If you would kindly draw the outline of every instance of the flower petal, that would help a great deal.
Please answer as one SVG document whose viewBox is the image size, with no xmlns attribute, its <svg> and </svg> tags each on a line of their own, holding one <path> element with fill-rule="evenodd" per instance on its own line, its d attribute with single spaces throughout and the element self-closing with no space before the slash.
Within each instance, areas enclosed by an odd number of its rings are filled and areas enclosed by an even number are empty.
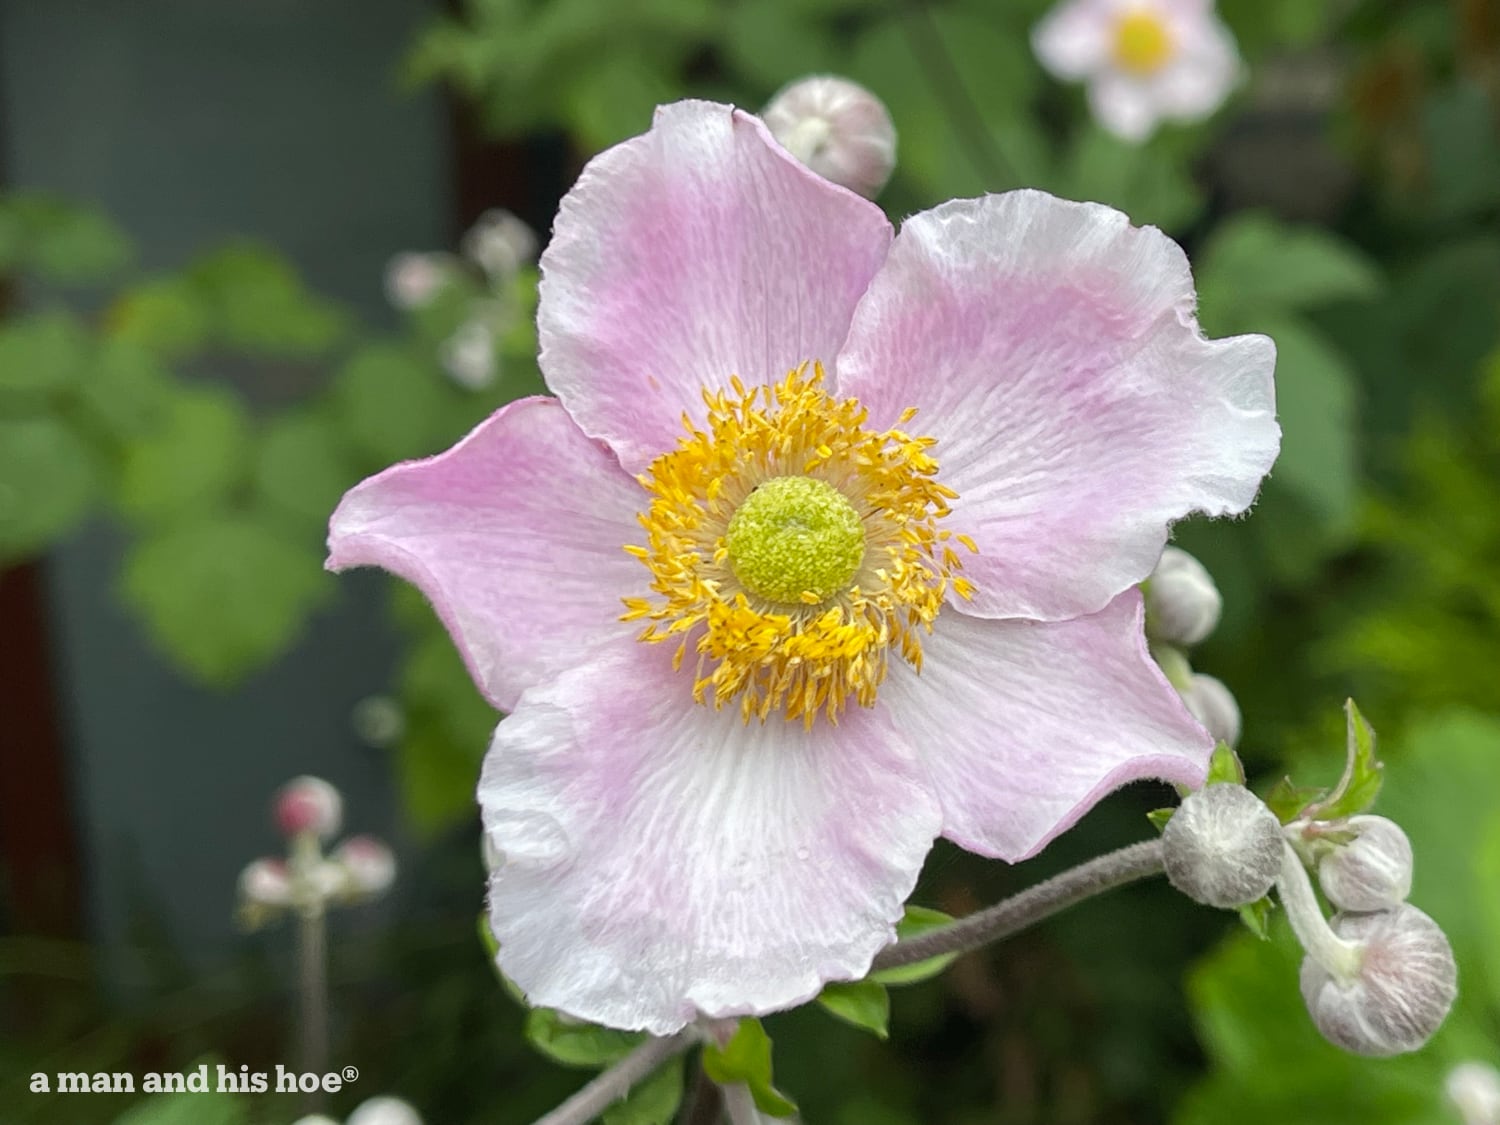
<svg viewBox="0 0 1500 1125">
<path fill-rule="evenodd" d="M 485 697 L 504 711 L 513 708 L 522 691 L 578 664 L 602 641 L 633 630 L 620 622 L 621 596 L 646 586 L 645 571 L 621 547 L 641 537 L 634 515 L 644 504 L 643 490 L 606 449 L 583 434 L 554 399 L 534 397 L 509 403 L 450 450 L 429 459 L 397 465 L 357 485 L 344 498 L 330 521 L 329 569 L 377 565 L 415 584 L 433 603 Z"/>
<path fill-rule="evenodd" d="M 1097 74 L 1087 87 L 1087 98 L 1093 117 L 1104 129 L 1119 138 L 1134 144 L 1143 143 L 1154 132 L 1162 116 L 1155 87 L 1149 82 L 1130 75 L 1111 70 Z"/>
<path fill-rule="evenodd" d="M 1033 855 L 1072 825 L 1108 792 L 1134 779 L 1157 778 L 1194 785 L 1202 783 L 1213 742 L 1194 720 L 1146 652 L 1140 593 L 1132 590 L 1093 616 L 1057 623 L 982 620 L 955 613 L 943 613 L 925 644 L 920 675 L 904 664 L 893 667 L 880 698 L 925 758 L 943 810 L 943 835 L 969 850 L 1015 862 Z"/>
<path fill-rule="evenodd" d="M 1032 32 L 1032 46 L 1037 58 L 1047 70 L 1060 79 L 1074 80 L 1083 78 L 1109 65 L 1118 15 L 1108 0 L 1069 0 L 1054 6 Z"/>
<path fill-rule="evenodd" d="M 673 673 L 667 648 L 628 642 L 610 646 L 597 660 L 528 695 L 499 727 L 483 771 L 478 795 L 489 842 L 505 856 L 490 882 L 489 908 L 502 968 L 535 1003 L 611 1026 L 668 1033 L 697 1018 L 768 1012 L 804 1002 L 829 981 L 864 975 L 875 952 L 888 943 L 937 829 L 939 814 L 920 764 L 880 710 L 852 709 L 836 728 L 820 722 L 811 730 L 777 716 L 745 726 L 735 709 L 719 711 L 691 702 L 691 670 Z"/>
<path fill-rule="evenodd" d="M 1157 76 L 1151 80 L 1152 100 L 1158 112 L 1178 120 L 1191 121 L 1209 116 L 1219 108 L 1240 79 L 1241 69 L 1237 46 L 1227 27 L 1210 13 L 1184 22 L 1184 40 L 1177 58 Z"/>
<path fill-rule="evenodd" d="M 1207 341 L 1196 324 L 1192 278 L 1182 250 L 1154 228 L 1134 229 L 1123 214 L 1102 205 L 1065 202 L 1033 190 L 944 204 L 906 221 L 886 263 L 858 310 L 839 366 L 840 392 L 856 396 L 870 409 L 872 425 L 892 425 L 907 405 L 921 409 L 908 431 L 935 436 L 940 479 L 960 493 L 948 525 L 975 538 L 980 552 L 964 564 L 978 592 L 959 609 L 982 616 L 1059 620 L 1096 611 L 1151 572 L 1173 521 L 1195 511 L 1218 515 L 1246 510 L 1280 447 L 1273 389 L 1274 345 L 1259 335 Z"/>
<path fill-rule="evenodd" d="M 725 387 L 734 374 L 750 385 L 775 381 L 806 360 L 822 360 L 829 368 L 844 339 L 853 309 L 888 250 L 892 232 L 880 208 L 807 170 L 773 140 L 759 119 L 730 107 L 706 102 L 682 102 L 660 108 L 650 132 L 614 147 L 592 160 L 561 204 L 551 243 L 543 256 L 538 323 L 542 368 L 548 383 L 586 432 L 609 443 L 629 470 L 638 471 L 656 456 L 676 447 L 684 412 L 696 420 L 704 415 L 701 389 Z"/>
</svg>

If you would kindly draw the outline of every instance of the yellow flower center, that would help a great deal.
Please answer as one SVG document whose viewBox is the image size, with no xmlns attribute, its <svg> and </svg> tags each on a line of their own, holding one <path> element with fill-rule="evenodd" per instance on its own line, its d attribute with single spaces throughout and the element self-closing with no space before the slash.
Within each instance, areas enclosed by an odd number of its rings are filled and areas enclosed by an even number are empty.
<svg viewBox="0 0 1500 1125">
<path fill-rule="evenodd" d="M 625 547 L 649 568 L 651 596 L 626 598 L 623 619 L 647 622 L 638 638 L 646 643 L 676 642 L 676 668 L 695 652 L 694 700 L 720 708 L 737 698 L 745 722 L 778 709 L 810 726 L 821 712 L 833 723 L 850 700 L 872 707 L 892 652 L 920 669 L 920 631 L 930 629 L 950 588 L 965 599 L 973 593 L 952 543 L 976 550 L 971 539 L 938 526 L 957 494 L 936 480 L 935 438 L 866 429 L 867 412 L 855 399 L 835 400 L 822 389 L 823 368 L 802 366 L 777 385 L 748 388 L 733 378 L 731 392 L 702 392 L 709 413 L 702 430 L 688 422 L 677 449 L 658 457 L 639 479 L 652 501 L 639 518 L 648 543 Z M 909 408 L 897 422 L 904 426 L 916 413 Z"/>
<path fill-rule="evenodd" d="M 1114 50 L 1114 57 L 1120 68 L 1137 75 L 1148 76 L 1159 71 L 1172 57 L 1174 43 L 1170 30 L 1159 16 L 1149 11 L 1133 10 L 1123 15 L 1116 26 Z"/>
</svg>

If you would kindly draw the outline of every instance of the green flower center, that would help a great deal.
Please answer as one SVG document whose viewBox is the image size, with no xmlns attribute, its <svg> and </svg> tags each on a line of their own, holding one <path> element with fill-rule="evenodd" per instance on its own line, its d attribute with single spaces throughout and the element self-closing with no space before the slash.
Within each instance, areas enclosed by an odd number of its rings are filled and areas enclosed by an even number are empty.
<svg viewBox="0 0 1500 1125">
<path fill-rule="evenodd" d="M 786 605 L 820 604 L 847 588 L 864 559 L 866 533 L 859 515 L 844 494 L 823 481 L 805 476 L 781 476 L 763 482 L 748 495 L 730 518 L 724 541 L 732 571 L 748 591 L 767 600 Z"/>
</svg>

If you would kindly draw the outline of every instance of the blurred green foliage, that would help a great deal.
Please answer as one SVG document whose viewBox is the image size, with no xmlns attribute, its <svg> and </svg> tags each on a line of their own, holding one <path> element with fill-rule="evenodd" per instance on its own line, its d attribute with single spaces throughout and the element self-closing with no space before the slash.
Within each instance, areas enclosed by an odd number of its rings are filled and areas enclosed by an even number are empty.
<svg viewBox="0 0 1500 1125">
<path fill-rule="evenodd" d="M 1389 771 L 1379 810 L 1403 823 L 1418 850 L 1415 902 L 1443 923 L 1458 950 L 1465 985 L 1453 1021 L 1426 1053 L 1376 1063 L 1340 1055 L 1315 1036 L 1296 991 L 1296 951 L 1277 922 L 1268 943 L 1155 887 L 1111 898 L 908 990 L 837 989 L 818 1007 L 771 1019 L 779 1081 L 816 1121 L 856 1125 L 1285 1121 L 1446 1122 L 1441 1077 L 1457 1060 L 1495 1057 L 1500 998 L 1500 804 L 1493 795 L 1500 731 L 1500 26 L 1492 5 L 1434 0 L 1222 0 L 1248 65 L 1244 88 L 1217 120 L 1129 147 L 1090 123 L 1081 92 L 1044 77 L 1026 43 L 1048 0 L 724 0 L 466 0 L 422 32 L 404 66 L 411 82 L 446 81 L 498 136 L 561 142 L 573 162 L 647 126 L 653 105 L 685 95 L 760 106 L 781 84 L 815 70 L 856 77 L 887 101 L 901 137 L 900 165 L 883 201 L 895 218 L 952 197 L 1027 185 L 1112 204 L 1175 235 L 1190 251 L 1208 333 L 1262 332 L 1276 339 L 1283 454 L 1250 520 L 1178 527 L 1177 540 L 1207 563 L 1225 595 L 1225 620 L 1196 662 L 1231 685 L 1247 714 L 1242 756 L 1261 789 L 1290 769 L 1302 780 L 1332 782 L 1342 735 L 1337 704 L 1353 693 L 1381 732 Z M 533 270 L 513 280 L 506 295 L 525 312 L 501 342 L 506 372 L 490 390 L 466 391 L 442 373 L 438 351 L 485 294 L 477 275 L 462 270 L 385 338 L 307 289 L 284 258 L 266 247 L 234 243 L 163 274 L 134 272 L 130 239 L 96 210 L 32 193 L 0 197 L 0 274 L 23 279 L 25 299 L 0 326 L 0 564 L 38 554 L 103 513 L 129 535 L 118 592 L 155 643 L 186 675 L 217 686 L 234 683 L 285 653 L 339 590 L 320 570 L 326 517 L 346 487 L 395 460 L 438 451 L 508 398 L 536 391 Z M 414 990 L 388 1014 L 374 1001 L 347 1036 L 388 1069 L 438 1121 L 494 1121 L 491 1061 L 525 1074 L 522 1021 L 544 1053 L 571 1066 L 603 1059 L 589 1032 L 521 1012 L 494 987 L 466 922 L 449 945 L 403 944 L 397 957 Z M 389 615 L 407 643 L 393 686 L 406 719 L 393 764 L 409 824 L 432 840 L 471 820 L 477 766 L 495 720 L 421 596 L 393 582 Z M 1124 794 L 1019 873 L 939 850 L 918 893 L 957 914 L 1140 831 L 1155 794 Z M 612 1113 L 614 1125 L 668 1120 L 684 1086 L 676 1066 Z M 105 1069 L 159 1028 L 117 1022 L 79 1051 Z M 571 1079 L 565 1072 L 528 1078 L 512 1121 L 542 1111 Z M 228 363 L 267 375 L 254 405 L 211 374 Z M 757 1041 L 741 1060 L 770 1089 L 770 1054 Z M 85 316 L 60 299 L 82 287 L 105 297 Z M 41 1039 L 66 1043 L 87 1023 L 60 1019 Z M 6 1073 L 35 1064 L 33 1051 L 8 1048 Z M 129 1123 L 176 1121 L 167 1102 Z M 1175 976 L 1228 933 L 1192 971 L 1183 997 Z M 472 849 L 455 887 L 479 880 Z M 857 1029 L 889 1031 L 898 1049 Z"/>
</svg>

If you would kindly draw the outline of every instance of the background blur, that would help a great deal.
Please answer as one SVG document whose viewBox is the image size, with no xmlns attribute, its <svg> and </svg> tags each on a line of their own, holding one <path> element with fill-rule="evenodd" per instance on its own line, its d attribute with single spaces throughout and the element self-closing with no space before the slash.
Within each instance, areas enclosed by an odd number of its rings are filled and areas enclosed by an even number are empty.
<svg viewBox="0 0 1500 1125">
<path fill-rule="evenodd" d="M 1007 1125 L 1458 1122 L 1441 1089 L 1449 1068 L 1471 1058 L 1500 1064 L 1500 24 L 1495 0 L 1224 0 L 1247 80 L 1216 118 L 1131 148 L 1091 124 L 1081 92 L 1043 76 L 1027 44 L 1043 0 L 467 0 L 53 1 L 0 8 L 0 1122 L 288 1125 L 297 1099 L 200 1097 L 171 1109 L 123 1096 L 28 1094 L 31 1072 L 178 1070 L 208 1058 L 263 1071 L 292 1060 L 291 931 L 235 928 L 235 880 L 244 863 L 279 847 L 267 809 L 274 788 L 300 772 L 325 776 L 345 793 L 349 828 L 394 841 L 402 867 L 391 897 L 332 919 L 333 1063 L 362 1071 L 335 1114 L 376 1093 L 400 1093 L 434 1125 L 530 1122 L 585 1077 L 535 1053 L 474 932 L 483 884 L 471 790 L 493 721 L 422 600 L 372 571 L 335 579 L 321 571 L 325 519 L 345 487 L 395 460 L 441 450 L 504 400 L 536 391 L 533 268 L 463 258 L 459 237 L 490 207 L 514 211 L 544 238 L 557 202 L 589 155 L 648 126 L 652 105 L 692 93 L 758 109 L 784 82 L 815 71 L 853 76 L 888 102 L 900 136 L 898 173 L 880 201 L 895 219 L 948 198 L 1029 185 L 1117 206 L 1189 248 L 1209 334 L 1260 331 L 1276 337 L 1284 453 L 1250 520 L 1177 529 L 1220 582 L 1226 619 L 1194 664 L 1230 684 L 1246 715 L 1241 752 L 1256 782 L 1331 780 L 1342 764 L 1342 699 L 1352 694 L 1381 735 L 1388 779 L 1379 809 L 1405 826 L 1419 858 L 1413 901 L 1440 921 L 1459 954 L 1463 993 L 1446 1029 L 1420 1055 L 1379 1063 L 1344 1057 L 1316 1038 L 1295 991 L 1296 951 L 1154 885 L 1119 893 L 896 995 L 889 1044 L 810 1010 L 772 1019 L 778 1081 L 816 1125 Z M 915 901 L 963 913 L 1106 847 L 1143 837 L 1164 793 L 1140 786 L 1115 796 L 1041 858 L 1015 869 L 938 849 Z M 410 250 L 437 279 L 413 298 L 420 269 L 387 270 Z"/>
</svg>

